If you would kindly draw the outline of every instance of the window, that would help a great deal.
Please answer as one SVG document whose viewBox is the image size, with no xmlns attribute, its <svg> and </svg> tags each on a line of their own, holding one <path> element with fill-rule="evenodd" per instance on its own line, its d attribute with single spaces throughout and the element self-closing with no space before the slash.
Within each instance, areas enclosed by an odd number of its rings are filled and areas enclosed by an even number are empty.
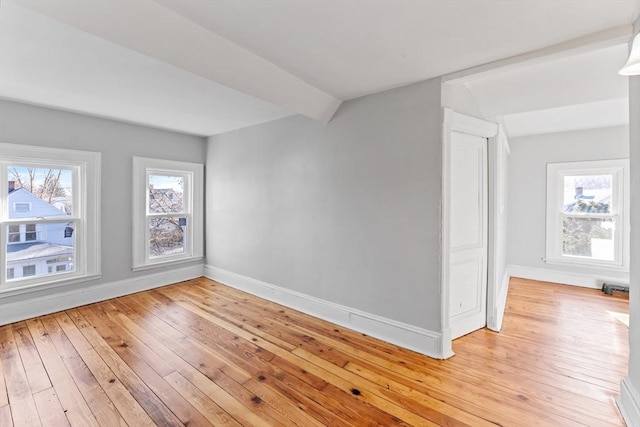
<svg viewBox="0 0 640 427">
<path fill-rule="evenodd" d="M 23 292 L 45 286 L 56 286 L 100 276 L 99 247 L 100 153 L 9 144 L 0 144 L 0 183 L 2 190 L 0 196 L 0 241 L 5 243 L 0 246 L 0 293 Z"/>
<path fill-rule="evenodd" d="M 29 212 L 31 209 L 31 204 L 27 202 L 17 202 L 15 203 L 14 204 L 14 210 L 15 212 L 24 213 Z"/>
<path fill-rule="evenodd" d="M 25 241 L 36 241 L 37 232 L 36 231 L 36 224 L 25 224 Z"/>
<path fill-rule="evenodd" d="M 133 166 L 134 185 L 133 192 L 133 269 L 137 270 L 177 262 L 183 262 L 203 258 L 203 165 L 192 163 L 134 157 Z"/>
<path fill-rule="evenodd" d="M 20 230 L 21 226 L 19 225 L 9 225 L 8 228 L 8 243 L 18 243 L 21 241 L 21 237 Z"/>
<path fill-rule="evenodd" d="M 46 240 L 46 234 L 45 229 L 47 228 L 44 224 L 25 223 L 21 224 L 13 224 L 8 226 L 7 235 L 8 238 L 7 243 L 11 244 Z M 12 217 L 10 213 L 10 218 Z"/>
<path fill-rule="evenodd" d="M 628 271 L 629 229 L 628 160 L 599 161 L 549 164 L 547 168 L 547 263 L 580 264 L 587 266 Z"/>
<path fill-rule="evenodd" d="M 29 265 L 27 266 L 23 266 L 22 271 L 23 269 L 23 273 L 22 275 L 23 277 L 34 276 L 36 273 L 36 266 L 34 265 Z"/>
</svg>

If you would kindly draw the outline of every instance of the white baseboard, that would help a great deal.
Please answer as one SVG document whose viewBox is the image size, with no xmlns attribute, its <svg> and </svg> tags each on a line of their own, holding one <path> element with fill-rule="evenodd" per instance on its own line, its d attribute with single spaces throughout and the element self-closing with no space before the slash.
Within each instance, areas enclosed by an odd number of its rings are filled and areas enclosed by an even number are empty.
<svg viewBox="0 0 640 427">
<path fill-rule="evenodd" d="M 331 302 L 225 270 L 205 264 L 204 275 L 208 278 L 237 289 L 339 325 L 414 351 L 439 359 L 448 357 L 453 354 L 442 354 L 442 334 L 438 333 Z"/>
<path fill-rule="evenodd" d="M 640 394 L 636 388 L 630 383 L 629 378 L 626 378 L 621 381 L 621 395 L 615 400 L 623 417 L 628 427 L 640 427 Z"/>
<path fill-rule="evenodd" d="M 452 335 L 452 331 L 450 327 L 448 327 L 443 329 L 440 340 L 440 345 L 439 352 L 440 356 L 439 359 L 446 359 L 454 356 L 456 354 L 453 352 L 452 343 L 453 342 Z"/>
<path fill-rule="evenodd" d="M 494 307 L 494 312 L 492 313 L 492 317 L 493 321 L 491 325 L 487 325 L 489 329 L 498 332 L 501 330 L 504 317 L 509 286 L 509 282 L 511 277 L 508 271 L 505 271 L 503 278 L 500 285 L 499 294 L 496 307 Z"/>
<path fill-rule="evenodd" d="M 57 287 L 57 292 L 48 295 L 30 298 L 25 294 L 17 301 L 13 298 L 0 301 L 0 325 L 7 324 L 68 309 L 154 288 L 203 276 L 203 264 L 178 268 L 158 273 L 154 273 L 122 280 L 94 285 L 88 285 L 71 290 L 63 291 Z"/>
<path fill-rule="evenodd" d="M 609 277 L 602 275 L 583 273 L 578 273 L 561 271 L 549 269 L 512 265 L 508 265 L 508 272 L 511 277 L 517 277 L 534 280 L 550 282 L 599 289 L 602 287 L 602 281 L 607 282 L 628 285 L 629 283 L 628 279 Z"/>
</svg>

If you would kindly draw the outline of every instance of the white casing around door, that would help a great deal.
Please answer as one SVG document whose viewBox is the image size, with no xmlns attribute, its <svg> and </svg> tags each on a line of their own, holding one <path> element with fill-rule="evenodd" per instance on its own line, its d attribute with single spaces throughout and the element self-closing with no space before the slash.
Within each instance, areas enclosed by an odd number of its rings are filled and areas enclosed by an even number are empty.
<svg viewBox="0 0 640 427">
<path fill-rule="evenodd" d="M 453 131 L 451 135 L 450 156 L 450 192 L 449 265 L 450 303 L 449 310 L 452 339 L 459 337 L 486 326 L 488 212 L 488 183 L 487 142 L 486 138 Z"/>
</svg>

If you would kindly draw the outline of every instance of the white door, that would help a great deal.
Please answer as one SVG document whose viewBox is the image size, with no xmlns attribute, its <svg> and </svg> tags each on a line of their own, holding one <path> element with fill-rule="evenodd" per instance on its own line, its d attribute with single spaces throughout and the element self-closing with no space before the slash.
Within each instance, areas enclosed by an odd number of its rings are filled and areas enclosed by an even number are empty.
<svg viewBox="0 0 640 427">
<path fill-rule="evenodd" d="M 452 338 L 456 338 L 486 326 L 487 270 L 488 209 L 487 138 L 452 131 L 451 135 L 450 158 L 450 216 L 449 265 L 450 303 L 449 310 Z"/>
</svg>

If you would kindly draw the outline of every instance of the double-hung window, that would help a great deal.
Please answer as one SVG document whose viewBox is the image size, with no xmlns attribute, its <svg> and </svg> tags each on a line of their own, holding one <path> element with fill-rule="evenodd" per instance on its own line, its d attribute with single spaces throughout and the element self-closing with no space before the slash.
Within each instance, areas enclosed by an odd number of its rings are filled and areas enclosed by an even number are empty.
<svg viewBox="0 0 640 427">
<path fill-rule="evenodd" d="M 54 286 L 100 276 L 99 246 L 100 226 L 99 218 L 100 184 L 100 153 L 2 143 L 0 147 L 0 257 L 0 293 L 23 292 L 48 286 Z"/>
<path fill-rule="evenodd" d="M 629 253 L 629 160 L 613 160 L 566 163 L 555 163 L 547 165 L 547 218 L 546 259 L 549 263 L 572 264 L 615 270 L 628 271 Z"/>
<path fill-rule="evenodd" d="M 137 157 L 133 158 L 133 270 L 139 270 L 172 263 L 190 261 L 203 258 L 203 164 L 192 163 Z"/>
</svg>

